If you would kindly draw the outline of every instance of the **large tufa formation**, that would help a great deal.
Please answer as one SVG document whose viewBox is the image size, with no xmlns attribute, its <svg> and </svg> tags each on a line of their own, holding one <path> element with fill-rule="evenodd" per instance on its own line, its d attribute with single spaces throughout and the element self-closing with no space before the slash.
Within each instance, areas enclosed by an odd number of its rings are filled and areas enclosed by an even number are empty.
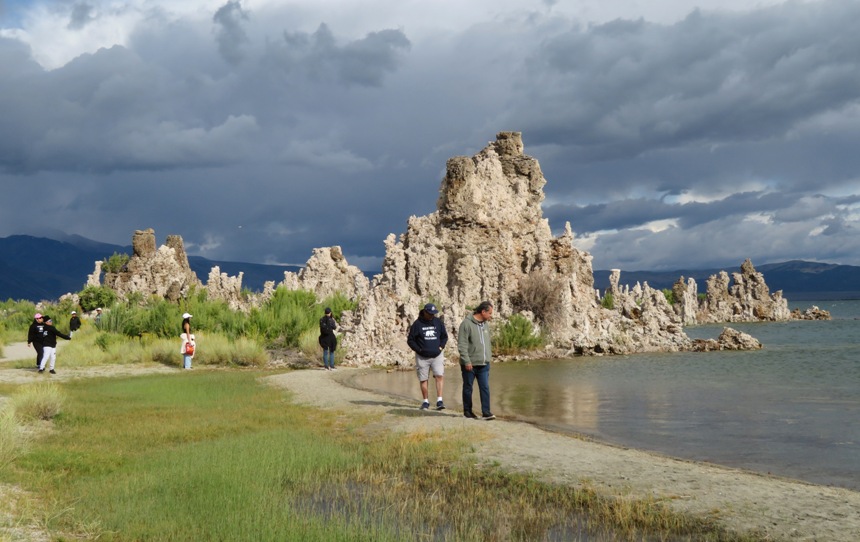
<svg viewBox="0 0 860 542">
<path fill-rule="evenodd" d="M 740 271 L 732 274 L 732 284 L 730 288 L 728 274 L 724 271 L 707 279 L 707 290 L 706 299 L 700 304 L 697 318 L 699 323 L 757 321 L 781 321 L 790 320 L 792 316 L 788 306 L 788 301 L 782 297 L 782 290 L 771 294 L 762 274 L 756 271 L 751 261 L 747 258 L 740 267 Z"/>
<path fill-rule="evenodd" d="M 421 217 L 410 217 L 406 232 L 398 239 L 392 234 L 385 241 L 386 252 L 382 274 L 375 277 L 368 296 L 362 298 L 356 311 L 344 318 L 345 342 L 352 363 L 401 363 L 412 359 L 403 338 L 423 302 L 434 301 L 452 337 L 469 309 L 486 298 L 494 303 L 497 317 L 504 319 L 517 312 L 531 315 L 566 353 L 622 353 L 653 350 L 682 350 L 691 345 L 681 326 L 672 321 L 667 303 L 654 296 L 642 306 L 621 312 L 602 309 L 595 294 L 590 255 L 575 248 L 569 223 L 560 237 L 553 237 L 547 220 L 542 217 L 543 186 L 546 182 L 536 159 L 525 155 L 520 132 L 503 132 L 475 156 L 450 158 L 435 213 Z M 448 354 L 455 353 L 453 339 Z"/>
<path fill-rule="evenodd" d="M 139 293 L 147 297 L 153 295 L 175 302 L 187 295 L 192 288 L 200 286 L 200 282 L 195 273 L 190 268 L 181 237 L 177 235 L 168 236 L 165 244 L 156 249 L 155 232 L 151 229 L 135 231 L 132 242 L 133 254 L 124 269 L 118 272 L 105 273 L 104 285 L 113 289 L 120 299 L 126 299 L 130 293 Z M 96 272 L 101 270 L 97 261 Z M 93 280 L 91 275 L 89 282 Z"/>
</svg>

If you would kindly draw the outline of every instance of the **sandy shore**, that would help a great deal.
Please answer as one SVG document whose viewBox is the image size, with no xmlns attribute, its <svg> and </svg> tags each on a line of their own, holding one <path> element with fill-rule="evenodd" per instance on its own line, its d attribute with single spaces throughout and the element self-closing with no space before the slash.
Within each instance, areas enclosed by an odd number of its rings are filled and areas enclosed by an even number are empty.
<svg viewBox="0 0 860 542">
<path fill-rule="evenodd" d="M 641 451 L 606 445 L 546 431 L 528 424 L 499 419 L 494 421 L 470 420 L 451 410 L 420 412 L 415 402 L 352 388 L 345 384 L 361 370 L 342 368 L 336 372 L 305 370 L 269 377 L 269 381 L 290 391 L 296 401 L 317 407 L 351 411 L 373 412 L 381 416 L 385 425 L 396 431 L 466 431 L 483 436 L 475 457 L 497 462 L 509 469 L 534 473 L 551 482 L 575 485 L 586 483 L 597 490 L 614 495 L 655 496 L 676 510 L 713 518 L 737 532 L 757 531 L 774 540 L 848 542 L 860 541 L 860 493 L 838 488 L 820 486 L 717 466 L 680 460 Z"/>
<path fill-rule="evenodd" d="M 820 486 L 723 467 L 674 459 L 652 453 L 606 445 L 546 431 L 528 424 L 500 419 L 494 421 L 468 420 L 452 410 L 420 412 L 414 402 L 349 387 L 348 381 L 362 370 L 342 368 L 337 371 L 303 370 L 267 377 L 265 381 L 289 391 L 294 400 L 314 407 L 378 415 L 384 427 L 402 432 L 465 431 L 481 437 L 475 456 L 487 461 L 496 461 L 508 469 L 533 473 L 550 482 L 574 485 L 587 484 L 599 491 L 613 495 L 657 497 L 676 510 L 714 519 L 737 532 L 757 531 L 774 540 L 852 542 L 860 541 L 860 493 L 844 489 Z M 61 370 L 58 364 L 58 375 L 39 374 L 33 369 L 0 369 L 0 383 L 28 383 L 49 377 L 61 380 L 101 376 L 178 372 L 172 368 L 154 364 L 150 366 L 118 366 Z M 6 359 L 29 359 L 34 352 L 24 344 L 5 346 Z"/>
</svg>

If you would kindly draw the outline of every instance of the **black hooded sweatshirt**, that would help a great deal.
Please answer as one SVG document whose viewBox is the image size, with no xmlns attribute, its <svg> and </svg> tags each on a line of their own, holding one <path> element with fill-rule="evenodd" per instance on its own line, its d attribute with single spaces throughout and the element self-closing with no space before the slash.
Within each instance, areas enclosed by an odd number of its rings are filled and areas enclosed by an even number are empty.
<svg viewBox="0 0 860 542">
<path fill-rule="evenodd" d="M 57 338 L 58 336 L 66 340 L 71 340 L 71 337 L 63 333 L 56 329 L 53 325 L 45 324 L 44 326 L 42 338 L 42 343 L 44 347 L 56 347 L 57 343 Z"/>
</svg>

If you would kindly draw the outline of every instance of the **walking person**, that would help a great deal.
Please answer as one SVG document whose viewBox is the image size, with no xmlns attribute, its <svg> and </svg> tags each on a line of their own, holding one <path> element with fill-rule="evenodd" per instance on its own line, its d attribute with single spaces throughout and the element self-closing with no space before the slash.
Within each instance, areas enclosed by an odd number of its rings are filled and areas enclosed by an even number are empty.
<svg viewBox="0 0 860 542">
<path fill-rule="evenodd" d="M 183 357 L 183 368 L 189 371 L 192 367 L 192 360 L 196 350 L 196 339 L 191 328 L 191 321 L 192 315 L 186 312 L 182 316 L 183 320 L 182 325 L 182 332 L 180 336 L 182 343 L 180 353 Z"/>
<path fill-rule="evenodd" d="M 325 370 L 335 370 L 335 366 L 334 362 L 335 356 L 335 351 L 337 347 L 337 338 L 334 331 L 337 329 L 337 324 L 333 316 L 331 308 L 325 308 L 324 315 L 319 321 L 320 329 L 319 343 L 323 350 L 323 361 Z"/>
<path fill-rule="evenodd" d="M 33 347 L 36 353 L 36 368 L 39 368 L 43 354 L 43 340 L 44 322 L 43 315 L 39 313 L 35 313 L 33 322 L 29 325 L 27 343 L 28 347 L 32 344 Z"/>
<path fill-rule="evenodd" d="M 94 318 L 94 321 L 97 327 L 100 327 L 100 323 L 102 314 L 102 309 L 100 308 L 95 308 L 96 314 Z"/>
<path fill-rule="evenodd" d="M 410 328 L 407 339 L 408 346 L 415 352 L 416 368 L 423 400 L 420 409 L 425 410 L 429 409 L 428 388 L 429 373 L 431 368 L 435 379 L 437 395 L 436 410 L 444 410 L 443 393 L 444 367 L 445 360 L 443 351 L 448 341 L 448 335 L 443 322 L 435 316 L 439 312 L 434 304 L 428 302 L 419 313 L 419 317 Z"/>
<path fill-rule="evenodd" d="M 69 324 L 69 328 L 70 332 L 69 333 L 70 337 L 74 335 L 74 334 L 81 326 L 81 320 L 77 315 L 77 311 L 72 311 L 70 320 Z"/>
<path fill-rule="evenodd" d="M 57 336 L 70 341 L 71 337 L 62 333 L 54 327 L 51 317 L 46 315 L 44 319 L 43 338 L 42 342 L 43 346 L 43 355 L 40 363 L 38 372 L 42 374 L 48 364 L 49 373 L 56 374 L 55 368 L 56 356 Z"/>
<path fill-rule="evenodd" d="M 478 382 L 483 420 L 491 420 L 496 419 L 490 409 L 489 375 L 491 359 L 491 348 L 489 322 L 493 316 L 493 305 L 488 301 L 482 301 L 475 309 L 472 315 L 466 317 L 461 324 L 458 331 L 458 347 L 463 384 L 462 397 L 465 418 L 477 418 L 472 409 L 472 393 L 474 380 Z"/>
</svg>

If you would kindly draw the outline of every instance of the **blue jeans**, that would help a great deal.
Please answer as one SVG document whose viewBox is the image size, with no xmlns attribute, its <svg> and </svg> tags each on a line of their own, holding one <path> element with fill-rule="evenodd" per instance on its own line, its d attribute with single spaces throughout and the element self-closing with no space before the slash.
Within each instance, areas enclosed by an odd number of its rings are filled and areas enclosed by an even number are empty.
<svg viewBox="0 0 860 542">
<path fill-rule="evenodd" d="M 183 355 L 183 367 L 186 369 L 190 369 L 192 364 L 192 356 L 187 355 Z"/>
<path fill-rule="evenodd" d="M 333 350 L 325 349 L 323 351 L 323 358 L 324 366 L 334 368 L 334 363 L 335 355 Z"/>
<path fill-rule="evenodd" d="M 462 400 L 465 414 L 472 412 L 472 393 L 474 380 L 477 379 L 478 383 L 481 405 L 482 415 L 485 416 L 491 415 L 490 404 L 489 373 L 490 369 L 489 364 L 485 365 L 472 365 L 472 371 L 466 371 L 461 364 L 461 371 L 463 382 Z"/>
</svg>

